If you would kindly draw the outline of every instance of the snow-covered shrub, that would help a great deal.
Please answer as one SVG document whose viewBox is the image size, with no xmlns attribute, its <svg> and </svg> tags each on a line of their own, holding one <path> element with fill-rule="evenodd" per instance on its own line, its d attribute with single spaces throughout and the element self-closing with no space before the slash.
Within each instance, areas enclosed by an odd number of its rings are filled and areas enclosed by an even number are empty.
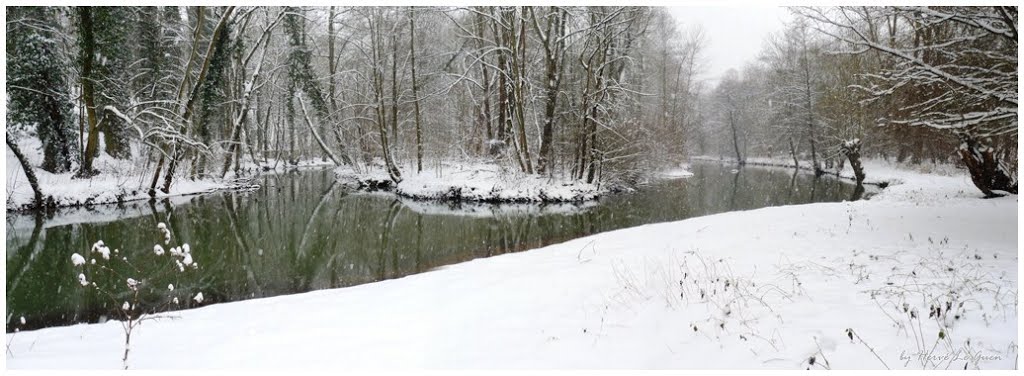
<svg viewBox="0 0 1024 376">
<path fill-rule="evenodd" d="M 776 349 L 782 341 L 770 333 L 762 333 L 763 326 L 760 322 L 782 325 L 783 319 L 768 302 L 773 301 L 793 301 L 793 296 L 803 295 L 804 291 L 795 275 L 788 273 L 783 269 L 775 281 L 779 283 L 756 282 L 749 278 L 734 273 L 729 261 L 723 258 L 708 258 L 695 251 L 685 252 L 679 264 L 677 279 L 679 301 L 689 306 L 703 305 L 709 310 L 705 319 L 690 322 L 690 327 L 694 334 L 721 339 L 722 335 L 737 334 L 742 341 L 759 340 Z"/>
<path fill-rule="evenodd" d="M 965 361 L 962 368 L 981 369 L 983 357 L 978 356 L 983 352 L 996 353 L 1004 349 L 994 348 L 982 338 L 969 338 L 971 326 L 989 326 L 996 322 L 1012 321 L 1017 310 L 1017 290 L 1006 287 L 1002 281 L 1008 276 L 994 273 L 985 263 L 985 259 L 998 259 L 1000 254 L 986 254 L 966 248 L 959 250 L 950 247 L 949 238 L 933 239 L 929 237 L 928 242 L 933 251 L 928 257 L 906 256 L 906 258 L 869 256 L 869 261 L 883 265 L 882 270 L 889 270 L 884 285 L 866 291 L 891 322 L 897 336 L 913 340 L 916 355 L 910 359 L 924 369 L 942 369 L 954 366 L 951 362 L 937 361 L 933 354 L 960 353 L 965 355 L 957 359 Z"/>
<path fill-rule="evenodd" d="M 137 252 L 123 252 L 116 248 L 112 250 L 102 239 L 93 244 L 90 250 L 84 254 L 74 253 L 70 256 L 70 261 L 75 267 L 76 279 L 83 289 L 91 289 L 115 303 L 125 335 L 125 347 L 122 360 L 126 370 L 132 332 L 145 320 L 160 318 L 152 313 L 158 312 L 192 298 L 196 303 L 202 303 L 203 297 L 202 291 L 190 297 L 187 289 L 175 289 L 174 284 L 168 284 L 164 292 L 154 281 L 166 279 L 170 274 L 191 272 L 199 268 L 199 263 L 193 259 L 191 248 L 187 242 L 170 248 L 171 232 L 163 222 L 157 224 L 157 229 L 162 238 L 162 246 L 159 241 L 149 250 Z M 145 273 L 132 262 L 137 257 L 152 257 L 167 265 L 155 273 Z M 157 288 L 164 301 L 156 306 L 145 307 L 143 296 L 144 292 L 155 292 Z M 181 294 L 184 300 L 178 299 Z"/>
</svg>

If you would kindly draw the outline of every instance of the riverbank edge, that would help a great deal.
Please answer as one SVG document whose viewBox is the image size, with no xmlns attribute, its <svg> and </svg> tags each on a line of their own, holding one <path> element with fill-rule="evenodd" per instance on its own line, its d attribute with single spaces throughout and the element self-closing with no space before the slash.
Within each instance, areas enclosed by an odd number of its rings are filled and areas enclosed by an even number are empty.
<svg viewBox="0 0 1024 376">
<path fill-rule="evenodd" d="M 197 179 L 193 180 L 183 178 L 173 185 L 170 193 L 165 193 L 158 189 L 155 196 L 150 196 L 144 187 L 129 187 L 118 181 L 136 181 L 140 176 L 117 176 L 112 173 L 98 175 L 92 178 L 79 180 L 71 178 L 74 173 L 50 174 L 48 178 L 40 178 L 40 188 L 43 194 L 43 204 L 41 208 L 34 207 L 34 203 L 28 202 L 16 203 L 7 197 L 6 213 L 16 214 L 51 213 L 65 209 L 88 209 L 106 205 L 118 205 L 132 202 L 161 200 L 176 197 L 182 197 L 207 194 L 225 191 L 249 191 L 261 189 L 260 185 L 252 182 L 264 174 L 279 174 L 297 170 L 329 168 L 334 165 L 315 160 L 301 161 L 297 165 L 283 164 L 274 164 L 275 168 L 263 163 L 256 165 L 248 162 L 245 170 L 253 173 L 242 177 Z M 73 191 L 47 192 L 50 185 L 59 185 L 53 180 L 68 180 L 79 181 L 86 187 L 99 186 L 104 188 Z M 37 176 L 43 175 L 37 170 Z"/>
<path fill-rule="evenodd" d="M 792 164 L 792 159 L 788 160 L 762 157 L 748 158 L 745 162 L 745 166 L 774 167 L 796 169 L 803 172 L 812 173 L 814 172 L 811 161 L 800 161 L 799 166 Z M 896 179 L 881 179 L 873 176 L 866 170 L 866 177 L 862 184 L 876 186 L 880 188 L 885 188 L 891 184 L 897 184 L 902 183 Z M 832 176 L 838 178 L 853 181 L 857 181 L 852 172 L 845 163 L 842 170 L 823 170 L 824 175 Z M 733 158 L 719 158 L 701 155 L 703 156 L 689 156 L 690 161 L 706 162 L 726 164 L 737 164 L 737 160 Z"/>
<path fill-rule="evenodd" d="M 409 350 L 405 347 L 388 347 L 383 352 L 381 347 L 365 345 L 373 342 L 374 325 L 369 325 L 365 331 L 352 332 L 346 325 L 366 326 L 366 321 L 340 318 L 339 314 L 352 315 L 361 310 L 330 308 L 334 305 L 342 307 L 358 306 L 371 311 L 378 308 L 393 314 L 409 313 L 422 320 L 441 325 L 453 324 L 458 326 L 431 329 L 446 334 L 453 345 L 433 350 L 443 354 L 448 347 L 464 348 L 463 352 L 449 354 L 448 361 L 465 366 L 484 364 L 509 366 L 547 364 L 568 353 L 570 357 L 558 364 L 579 366 L 583 364 L 605 364 L 621 357 L 599 356 L 594 352 L 627 355 L 621 351 L 646 342 L 648 346 L 634 349 L 638 354 L 654 352 L 664 356 L 662 365 L 676 364 L 681 358 L 671 355 L 687 349 L 696 353 L 689 358 L 706 360 L 699 362 L 698 368 L 730 365 L 735 368 L 765 367 L 761 359 L 767 356 L 775 356 L 768 345 L 750 342 L 734 333 L 727 339 L 721 338 L 705 344 L 698 333 L 717 333 L 718 320 L 725 324 L 721 331 L 725 333 L 736 324 L 725 316 L 715 318 L 709 322 L 698 321 L 705 316 L 702 304 L 678 307 L 664 306 L 660 298 L 661 282 L 673 283 L 675 277 L 686 279 L 686 275 L 666 276 L 666 281 L 660 281 L 658 272 L 636 281 L 629 271 L 658 261 L 673 260 L 678 251 L 687 256 L 698 250 L 705 254 L 713 254 L 715 250 L 733 250 L 718 256 L 734 262 L 729 269 L 730 278 L 749 275 L 753 278 L 753 272 L 730 269 L 742 265 L 735 263 L 744 260 L 742 245 L 756 243 L 747 247 L 769 247 L 765 240 L 754 242 L 752 236 L 735 236 L 734 228 L 737 222 L 774 223 L 789 226 L 786 231 L 777 231 L 764 226 L 749 228 L 762 235 L 782 232 L 775 237 L 790 239 L 782 243 L 771 245 L 789 249 L 799 243 L 812 244 L 804 253 L 790 255 L 799 260 L 786 260 L 792 265 L 802 265 L 800 259 L 807 258 L 821 263 L 825 256 L 844 256 L 843 261 L 851 256 L 841 249 L 855 247 L 852 260 L 865 265 L 872 274 L 888 270 L 888 262 L 897 265 L 913 265 L 912 260 L 889 259 L 884 252 L 894 252 L 892 257 L 906 257 L 911 250 L 910 256 L 924 258 L 934 254 L 931 236 L 924 242 L 925 229 L 933 231 L 959 231 L 959 235 L 953 233 L 947 234 L 955 241 L 961 241 L 962 235 L 974 234 L 971 239 L 981 237 L 969 228 L 965 229 L 950 225 L 947 215 L 964 212 L 973 220 L 981 213 L 987 213 L 990 207 L 1005 216 L 1008 208 L 1016 206 L 1016 196 L 984 201 L 963 189 L 968 188 L 962 176 L 949 177 L 910 173 L 906 183 L 886 191 L 881 200 L 886 202 L 866 201 L 847 203 L 822 203 L 776 207 L 748 211 L 725 213 L 671 222 L 639 226 L 597 234 L 519 253 L 499 256 L 456 264 L 430 273 L 424 273 L 395 280 L 385 281 L 347 288 L 324 290 L 301 294 L 222 304 L 178 312 L 178 319 L 155 323 L 153 328 L 143 331 L 133 346 L 133 364 L 147 368 L 173 366 L 173 359 L 179 359 L 172 350 L 181 344 L 159 335 L 172 335 L 206 344 L 206 350 L 196 364 L 211 366 L 233 364 L 237 367 L 260 367 L 262 363 L 308 365 L 299 361 L 319 359 L 315 364 L 326 365 L 337 359 L 321 356 L 312 343 L 302 347 L 298 342 L 307 341 L 310 326 L 325 336 L 319 339 L 340 345 L 363 349 L 358 358 L 374 359 L 375 351 L 395 357 L 389 364 L 410 366 L 430 357 L 402 358 Z M 786 316 L 787 322 L 797 322 L 802 324 L 785 327 L 785 333 L 772 333 L 772 340 L 776 335 L 810 341 L 810 334 L 816 335 L 808 350 L 802 341 L 778 354 L 794 362 L 788 368 L 809 368 L 815 364 L 807 364 L 807 356 L 830 359 L 834 368 L 866 367 L 879 368 L 885 364 L 860 343 L 853 342 L 853 334 L 868 338 L 873 348 L 886 351 L 881 354 L 894 365 L 908 366 L 902 362 L 894 364 L 897 349 L 908 341 L 897 341 L 891 334 L 891 329 L 880 311 L 874 311 L 874 305 L 862 307 L 841 299 L 844 308 L 857 313 L 841 314 L 832 311 L 827 315 L 808 312 L 799 318 L 790 316 L 803 309 L 831 302 L 828 297 L 813 294 L 824 291 L 835 291 L 839 283 L 851 283 L 860 291 L 874 286 L 884 288 L 887 279 L 871 278 L 863 282 L 853 274 L 846 276 L 829 274 L 833 281 L 817 281 L 803 278 L 804 286 L 794 291 L 807 291 L 807 299 L 798 299 L 800 304 L 793 309 L 778 305 L 773 306 Z M 8 333 L 8 342 L 16 355 L 7 357 L 14 368 L 32 367 L 44 364 L 48 367 L 92 367 L 108 368 L 118 367 L 117 345 L 118 326 L 109 323 L 82 325 L 22 332 L 16 336 Z M 408 297 L 428 296 L 430 302 L 441 299 L 440 306 L 445 307 L 448 299 L 456 299 L 463 304 L 481 297 L 471 296 L 474 290 L 484 296 L 494 282 L 489 280 L 469 290 L 459 290 L 450 294 L 452 278 L 471 280 L 499 274 L 511 279 L 499 281 L 503 296 L 512 295 L 513 299 L 504 303 L 494 300 L 481 307 L 486 312 L 476 312 L 473 317 L 489 318 L 475 324 L 456 318 L 434 322 L 447 315 L 411 309 L 417 306 L 401 308 Z M 518 318 L 517 310 L 534 306 L 550 308 L 548 295 L 566 307 L 578 305 L 577 300 L 587 301 L 586 296 L 575 296 L 585 292 L 587 296 L 598 297 L 619 291 L 630 291 L 641 288 L 621 302 L 625 308 L 609 310 L 606 302 L 589 315 L 585 312 L 559 316 L 546 311 L 537 317 L 527 317 L 535 327 L 547 330 L 526 337 L 526 333 L 535 333 L 515 325 L 499 325 L 507 320 Z M 541 357 L 504 357 L 483 347 L 467 347 L 459 341 L 473 343 L 484 340 L 503 342 L 514 339 L 529 350 L 531 343 L 544 353 L 555 351 L 552 355 Z M 1006 332 L 1006 323 L 991 328 L 972 325 L 954 333 L 959 344 L 965 338 L 975 338 L 975 343 L 1008 338 L 996 334 Z M 705 348 L 720 352 L 720 346 L 760 346 L 757 350 L 766 351 L 766 355 L 738 357 L 743 351 L 728 352 L 730 363 L 717 363 L 716 357 L 706 358 L 699 355 Z M 541 290 L 535 291 L 521 285 L 523 281 L 535 280 L 534 283 L 550 283 L 547 278 L 565 282 L 576 281 L 574 289 L 563 291 L 569 285 L 549 284 L 558 287 L 548 294 Z M 676 338 L 687 332 L 692 332 L 695 340 L 682 348 L 662 350 L 655 342 L 670 338 Z M 1016 257 L 998 257 L 983 252 L 984 262 L 975 255 L 959 262 L 980 262 L 986 265 L 1002 265 L 1008 262 L 1016 263 Z M 70 345 L 87 347 L 98 357 L 84 363 L 80 352 L 53 352 L 46 349 L 65 348 Z M 1012 252 L 1006 239 L 1002 239 L 994 245 L 971 244 L 987 251 Z M 416 331 L 395 334 L 395 343 L 419 343 Z M 237 348 L 244 343 L 262 343 L 272 337 L 276 345 L 264 350 Z M 223 318 L 248 311 L 244 324 L 224 325 Z M 916 197 L 926 196 L 928 205 L 914 205 L 903 193 L 913 192 Z M 390 298 L 372 300 L 384 306 L 357 304 L 379 293 Z M 518 290 L 533 291 L 538 295 L 526 300 L 516 299 Z M 798 219 L 809 213 L 810 217 L 797 224 L 777 221 L 782 217 Z M 680 241 L 695 242 L 674 251 L 666 246 Z M 225 356 L 228 351 L 251 351 L 256 352 L 240 357 Z M 883 238 L 875 239 L 859 237 L 864 234 L 873 234 L 879 231 L 885 231 Z M 822 271 L 835 272 L 844 270 L 845 262 L 835 268 L 822 267 Z M 511 310 L 506 316 L 487 314 L 488 308 L 496 311 Z M 605 338 L 600 347 L 595 347 L 596 341 L 589 339 L 596 334 Z M 538 335 L 547 339 L 538 344 L 524 340 Z M 379 325 L 387 325 L 388 320 L 397 320 L 386 316 L 376 319 Z M 599 318 L 601 327 L 608 325 L 612 331 L 604 334 L 596 325 Z M 277 356 L 267 358 L 259 355 L 265 351 L 274 351 Z M 1016 285 L 1016 274 L 1002 283 Z M 734 234 L 722 241 L 711 241 L 724 234 Z M 569 319 L 568 328 L 552 325 Z M 297 314 L 303 315 L 303 320 L 294 321 L 287 319 Z M 787 234 L 795 228 L 800 228 L 800 236 Z M 804 273 L 805 266 L 787 271 Z M 860 238 L 862 243 L 848 244 L 852 238 Z M 772 275 L 761 271 L 759 281 Z M 65 354 L 52 357 L 41 355 L 32 356 L 33 352 L 37 354 Z M 910 227 L 895 228 L 888 226 L 901 223 Z M 342 349 L 333 349 L 343 357 L 348 353 Z M 509 332 L 493 330 L 507 327 L 515 329 Z M 888 237 L 901 240 L 890 246 Z M 856 332 L 841 332 L 846 327 L 855 328 Z M 335 342 L 331 340 L 335 335 L 346 340 Z M 333 325 L 322 326 L 328 316 Z M 819 323 L 831 322 L 827 331 Z M 365 314 L 366 319 L 375 317 L 373 311 Z M 872 316 L 859 315 L 864 311 L 874 312 Z M 574 346 L 557 345 L 571 340 Z M 355 364 L 374 364 L 369 359 Z M 932 179 L 944 183 L 936 185 L 926 179 Z M 631 323 L 640 327 L 622 326 L 622 323 Z M 866 295 L 858 294 L 858 301 L 866 299 Z M 445 330 L 457 328 L 474 328 L 471 330 Z M 276 352 L 290 347 L 296 351 Z M 598 333 L 588 335 L 587 327 Z M 746 310 L 733 315 L 754 313 Z M 770 266 L 771 262 L 761 262 L 761 266 Z M 719 274 L 709 274 L 704 277 L 714 278 Z M 978 321 L 978 316 L 973 315 L 971 321 Z M 1004 361 L 996 367 L 1007 367 Z M 522 302 L 535 302 L 521 307 Z M 908 239 L 907 231 L 912 231 L 913 235 Z M 1016 322 L 1015 316 L 1010 318 L 1011 324 Z M 444 312 L 460 311 L 446 308 Z M 951 195 L 947 193 L 958 191 L 962 193 Z M 851 273 L 857 269 L 851 264 Z M 436 295 L 424 294 L 430 290 Z M 846 214 L 851 216 L 847 225 Z M 773 300 L 769 304 L 782 304 Z M 251 328 L 261 328 L 257 333 Z M 830 240 L 822 243 L 819 238 Z M 551 340 L 555 334 L 559 340 Z M 627 289 L 621 290 L 623 282 Z M 517 274 L 516 269 L 526 274 Z M 574 352 L 575 348 L 586 349 Z M 949 249 L 960 248 L 949 245 Z M 500 321 L 493 317 L 504 317 Z M 505 359 L 496 363 L 494 359 Z M 709 312 L 716 312 L 709 306 Z M 802 322 L 811 319 L 819 321 Z"/>
</svg>

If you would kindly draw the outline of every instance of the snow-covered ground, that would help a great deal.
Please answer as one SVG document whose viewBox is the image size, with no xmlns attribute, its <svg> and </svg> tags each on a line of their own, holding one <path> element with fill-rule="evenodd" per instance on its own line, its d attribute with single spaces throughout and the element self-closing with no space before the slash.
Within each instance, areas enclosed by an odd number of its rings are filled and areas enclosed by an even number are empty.
<svg viewBox="0 0 1024 376">
<path fill-rule="evenodd" d="M 950 176 L 891 170 L 892 185 L 868 201 L 798 205 L 728 213 L 607 232 L 538 249 L 471 261 L 408 277 L 347 288 L 222 304 L 166 314 L 167 319 L 146 322 L 132 335 L 131 368 L 281 367 L 286 368 L 593 368 L 866 369 L 1008 369 L 1017 365 L 1017 195 L 984 200 L 963 173 Z M 8 334 L 8 368 L 120 368 L 124 337 L 119 323 L 111 322 Z"/>
<path fill-rule="evenodd" d="M 493 202 L 577 202 L 597 199 L 603 191 L 596 185 L 571 180 L 519 173 L 515 170 L 504 169 L 499 164 L 483 162 L 468 162 L 466 163 L 443 163 L 437 166 L 426 167 L 420 174 L 410 170 L 403 171 L 402 181 L 393 188 L 396 194 L 407 198 L 464 201 Z M 340 167 L 335 170 L 339 179 L 357 185 L 368 185 L 375 186 L 380 182 L 389 182 L 390 178 L 382 168 L 374 169 L 357 173 L 347 167 Z"/>
<path fill-rule="evenodd" d="M 149 199 L 148 188 L 152 174 L 133 161 L 114 159 L 101 152 L 94 161 L 94 167 L 102 173 L 90 179 L 73 179 L 74 173 L 53 174 L 38 168 L 34 170 L 44 197 L 51 197 L 57 206 L 74 206 L 120 202 Z M 21 166 L 11 150 L 6 148 L 6 206 L 8 210 L 22 208 L 33 200 L 33 192 Z M 166 194 L 158 190 L 158 198 L 209 192 L 221 189 L 240 188 L 240 183 L 231 180 L 209 179 L 197 180 L 177 179 Z M 39 140 L 33 137 L 23 137 L 18 143 L 21 150 L 32 165 L 37 167 L 42 164 L 43 157 Z"/>
<path fill-rule="evenodd" d="M 73 179 L 74 172 L 54 174 L 35 168 L 35 172 L 44 196 L 52 197 L 57 206 L 65 207 L 124 202 L 150 199 L 148 192 L 152 177 L 151 166 L 145 166 L 137 161 L 114 159 L 101 152 L 94 161 L 94 167 L 102 173 L 89 179 Z M 168 194 L 157 190 L 157 198 L 162 198 L 205 193 L 228 189 L 247 189 L 258 188 L 247 179 L 238 179 L 230 172 L 224 179 L 212 178 L 193 180 L 177 176 Z M 32 202 L 33 193 L 22 168 L 9 147 L 6 151 L 6 206 L 8 210 L 16 210 Z M 241 167 L 250 173 L 282 172 L 291 168 L 324 167 L 334 163 L 313 157 L 293 165 L 272 159 L 257 164 L 247 160 Z M 33 137 L 23 137 L 18 143 L 21 150 L 33 166 L 41 166 L 43 158 L 39 140 Z"/>
<path fill-rule="evenodd" d="M 862 158 L 862 165 L 866 176 L 864 183 L 873 185 L 884 184 L 900 184 L 907 172 L 914 172 L 918 175 L 966 176 L 966 170 L 949 164 L 941 164 L 925 162 L 917 164 L 901 163 L 875 158 Z M 777 157 L 747 157 L 745 164 L 755 166 L 782 167 L 793 168 L 793 158 Z M 834 168 L 825 172 L 846 179 L 854 179 L 854 173 L 849 163 L 844 163 L 842 169 L 837 172 Z M 694 156 L 689 158 L 694 161 L 699 161 L 729 163 L 736 163 L 734 158 L 721 159 L 717 157 L 705 156 Z M 812 164 L 810 160 L 800 160 L 799 167 L 803 170 L 811 171 Z"/>
</svg>

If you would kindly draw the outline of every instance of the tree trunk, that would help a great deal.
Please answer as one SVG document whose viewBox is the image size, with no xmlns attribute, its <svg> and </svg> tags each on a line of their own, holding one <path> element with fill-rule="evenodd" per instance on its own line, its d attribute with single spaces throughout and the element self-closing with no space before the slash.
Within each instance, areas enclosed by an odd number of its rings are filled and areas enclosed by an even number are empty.
<svg viewBox="0 0 1024 376">
<path fill-rule="evenodd" d="M 337 64 L 335 46 L 337 36 L 337 32 L 334 26 L 334 20 L 337 14 L 333 6 L 329 9 L 328 32 L 328 61 L 329 79 L 328 83 L 329 89 L 329 96 L 332 112 L 332 117 L 340 116 L 342 112 L 339 109 L 337 95 Z M 331 129 L 335 136 L 340 152 L 340 156 L 343 163 L 358 169 L 351 154 L 350 148 L 340 129 L 342 125 L 339 120 L 336 125 L 334 122 L 329 122 Z M 341 49 L 344 50 L 344 44 Z M 344 101 L 344 96 L 341 100 Z M 325 122 L 325 119 L 320 120 Z"/>
<path fill-rule="evenodd" d="M 557 99 L 561 78 L 560 60 L 562 44 L 560 39 L 564 32 L 564 12 L 560 12 L 559 16 L 554 16 L 555 7 L 552 7 L 547 19 L 546 33 L 542 33 L 536 14 L 532 12 L 536 32 L 541 38 L 545 54 L 546 82 L 546 99 L 543 125 L 537 163 L 537 174 L 543 174 L 547 172 L 551 150 L 554 124 L 557 106 Z"/>
<path fill-rule="evenodd" d="M 995 157 L 994 148 L 980 141 L 975 136 L 962 132 L 957 135 L 962 141 L 958 153 L 966 166 L 976 187 L 984 193 L 986 198 L 1003 196 L 993 191 L 997 190 L 1017 194 L 1017 181 L 1010 176 L 1006 167 Z"/>
<path fill-rule="evenodd" d="M 482 71 L 483 99 L 482 108 L 480 112 L 480 122 L 485 126 L 487 153 L 492 156 L 498 152 L 491 141 L 494 139 L 494 133 L 492 129 L 492 120 L 490 100 L 491 92 L 491 83 L 486 55 L 480 55 L 481 62 L 480 66 Z M 477 46 L 481 51 L 485 47 L 483 43 L 485 33 L 483 27 L 484 21 L 482 12 L 476 12 L 476 18 Z"/>
<path fill-rule="evenodd" d="M 737 129 L 736 122 L 733 112 L 730 109 L 729 116 L 729 122 L 732 133 L 732 137 L 738 165 L 741 166 L 745 165 L 745 161 L 742 156 L 739 144 L 738 137 L 738 133 Z"/>
<path fill-rule="evenodd" d="M 865 178 L 865 174 L 860 159 L 860 153 L 861 143 L 859 139 L 845 141 L 840 147 L 841 153 L 847 157 L 854 172 L 856 182 L 858 186 L 862 185 Z"/>
<path fill-rule="evenodd" d="M 790 137 L 788 141 L 790 152 L 794 162 L 794 169 L 799 170 L 799 162 L 794 144 L 793 139 Z"/>
<path fill-rule="evenodd" d="M 814 122 L 814 117 L 813 100 L 811 90 L 810 75 L 810 71 L 808 59 L 806 55 L 806 47 L 804 48 L 805 92 L 807 119 L 807 125 L 809 133 L 809 139 L 811 154 L 813 169 L 815 176 L 820 176 L 824 173 L 817 159 L 816 148 L 816 138 Z"/>
<path fill-rule="evenodd" d="M 397 52 L 398 48 L 397 41 L 397 31 L 391 38 L 392 42 L 391 81 L 391 92 L 392 96 L 391 101 L 391 141 L 397 144 L 399 143 L 398 123 L 399 125 L 398 116 L 399 97 L 398 92 L 397 69 Z"/>
<path fill-rule="evenodd" d="M 524 91 L 525 81 L 526 55 L 526 21 L 525 16 L 520 15 L 520 24 L 518 38 L 518 42 L 515 46 L 513 57 L 514 88 L 517 132 L 517 141 L 519 145 L 517 149 L 517 156 L 523 171 L 529 174 L 533 173 L 532 164 L 526 135 L 525 122 L 526 122 L 525 105 L 526 100 Z M 512 26 L 512 33 L 516 32 L 514 23 Z"/>
<path fill-rule="evenodd" d="M 333 161 L 335 165 L 341 165 L 338 159 L 334 154 L 328 147 L 319 134 L 316 130 L 316 128 L 311 121 L 303 101 L 300 96 L 296 99 L 299 101 L 301 110 L 302 110 L 305 121 L 310 130 L 310 131 L 320 147 L 323 152 Z"/>
<path fill-rule="evenodd" d="M 43 207 L 43 196 L 41 192 L 37 178 L 32 167 L 12 137 L 9 132 L 6 135 L 6 141 L 7 145 L 12 151 L 19 162 L 33 191 L 34 195 L 33 202 L 30 207 L 35 208 L 39 208 Z"/>
<path fill-rule="evenodd" d="M 497 57 L 498 93 L 498 125 L 496 139 L 507 144 L 506 128 L 508 128 L 509 98 L 508 81 L 507 52 L 503 49 L 497 50 Z M 499 47 L 507 47 L 504 38 L 504 26 L 499 25 L 496 20 L 492 29 L 496 41 Z M 499 15 L 494 15 L 495 21 Z"/>
<path fill-rule="evenodd" d="M 336 79 L 337 67 L 335 59 L 335 45 L 337 36 L 334 25 L 334 20 L 336 16 L 335 6 L 329 6 L 328 29 L 328 56 L 329 90 L 329 99 L 331 103 L 333 111 L 337 112 L 338 110 L 336 95 Z"/>
<path fill-rule="evenodd" d="M 295 128 L 294 119 L 295 115 L 293 98 L 287 98 L 288 116 L 288 128 L 289 132 L 288 137 L 289 150 L 288 159 L 289 164 L 297 164 L 297 159 L 295 155 L 295 146 L 296 142 L 295 137 Z"/>
<path fill-rule="evenodd" d="M 383 21 L 377 8 L 370 20 L 371 37 L 372 67 L 373 86 L 376 103 L 375 111 L 377 116 L 376 123 L 381 147 L 386 169 L 391 179 L 397 184 L 402 180 L 400 171 L 395 165 L 391 155 L 387 131 L 388 126 L 387 121 L 386 110 L 384 107 L 384 82 L 383 72 L 384 68 L 381 56 L 383 52 L 381 39 L 380 24 Z"/>
<path fill-rule="evenodd" d="M 422 164 L 423 152 L 420 107 L 420 100 L 418 95 L 418 91 L 416 75 L 416 69 L 415 36 L 416 32 L 414 7 L 410 6 L 409 9 L 410 33 L 410 58 L 412 91 L 414 103 L 415 119 L 415 127 L 417 172 L 422 172 Z"/>
<path fill-rule="evenodd" d="M 78 13 L 81 31 L 82 45 L 80 54 L 82 62 L 81 80 L 82 84 L 82 94 L 88 121 L 88 138 L 81 167 L 76 176 L 86 178 L 93 176 L 97 173 L 92 166 L 98 147 L 98 119 L 95 107 L 95 98 L 94 79 L 92 70 L 95 53 L 95 41 L 91 9 L 90 7 L 81 6 L 76 8 Z"/>
</svg>

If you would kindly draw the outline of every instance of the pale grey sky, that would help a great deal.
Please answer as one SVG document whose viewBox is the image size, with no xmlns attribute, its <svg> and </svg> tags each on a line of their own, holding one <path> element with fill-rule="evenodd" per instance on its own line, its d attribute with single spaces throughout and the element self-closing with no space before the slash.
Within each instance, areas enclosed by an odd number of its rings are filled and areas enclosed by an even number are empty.
<svg viewBox="0 0 1024 376">
<path fill-rule="evenodd" d="M 714 7 L 704 6 L 668 7 L 669 12 L 678 20 L 680 30 L 685 30 L 695 24 L 702 24 L 708 41 L 703 54 L 705 61 L 704 78 L 715 81 L 726 71 L 732 67 L 740 71 L 745 63 L 756 58 L 765 37 L 771 33 L 781 30 L 785 21 L 789 20 L 790 16 L 785 7 L 748 5 L 746 6 L 718 6 Z"/>
</svg>

